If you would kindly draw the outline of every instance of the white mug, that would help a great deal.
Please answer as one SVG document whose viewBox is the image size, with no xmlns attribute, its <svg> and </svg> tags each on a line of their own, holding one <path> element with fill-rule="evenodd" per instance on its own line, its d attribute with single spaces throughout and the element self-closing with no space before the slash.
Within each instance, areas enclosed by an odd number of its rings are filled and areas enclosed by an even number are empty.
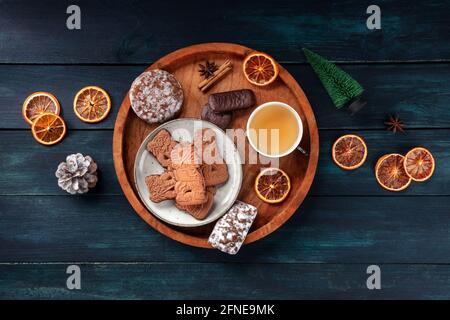
<svg viewBox="0 0 450 320">
<path fill-rule="evenodd" d="M 305 155 L 309 155 L 306 151 L 299 146 L 301 140 L 303 135 L 303 125 L 301 119 L 299 115 L 292 107 L 285 103 L 274 101 L 270 102 L 267 102 L 257 107 L 251 114 L 248 119 L 246 127 L 247 137 L 252 148 L 264 156 L 271 158 L 279 158 L 287 155 L 291 153 L 296 149 L 297 149 Z M 255 115 L 263 109 L 272 107 L 273 106 L 280 106 L 289 110 L 294 116 L 297 121 L 298 129 L 298 135 L 295 141 L 290 148 L 282 153 L 274 155 L 266 153 L 262 151 L 257 147 L 257 143 L 254 142 L 250 136 L 250 125 Z"/>
</svg>

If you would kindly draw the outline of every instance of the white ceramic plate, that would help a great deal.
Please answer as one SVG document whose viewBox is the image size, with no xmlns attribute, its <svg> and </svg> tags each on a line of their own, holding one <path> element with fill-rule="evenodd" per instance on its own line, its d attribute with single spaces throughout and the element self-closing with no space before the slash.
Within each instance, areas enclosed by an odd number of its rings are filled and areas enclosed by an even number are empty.
<svg viewBox="0 0 450 320">
<path fill-rule="evenodd" d="M 241 188 L 242 180 L 242 167 L 239 153 L 233 142 L 220 128 L 209 122 L 196 119 L 183 118 L 170 121 L 163 124 L 151 132 L 143 141 L 137 153 L 134 168 L 134 177 L 136 188 L 141 199 L 149 211 L 162 220 L 168 223 L 179 226 L 188 227 L 194 227 L 208 224 L 220 218 L 233 204 L 236 200 Z M 218 186 L 214 199 L 214 203 L 208 216 L 203 220 L 198 220 L 187 213 L 177 208 L 173 200 L 169 200 L 158 203 L 152 202 L 149 198 L 149 192 L 145 182 L 145 177 L 149 175 L 162 173 L 164 170 L 153 155 L 146 150 L 146 145 L 161 129 L 165 129 L 171 133 L 173 140 L 191 142 L 195 131 L 202 128 L 211 128 L 215 133 L 219 151 L 224 159 L 228 166 L 229 178 L 225 184 Z"/>
</svg>

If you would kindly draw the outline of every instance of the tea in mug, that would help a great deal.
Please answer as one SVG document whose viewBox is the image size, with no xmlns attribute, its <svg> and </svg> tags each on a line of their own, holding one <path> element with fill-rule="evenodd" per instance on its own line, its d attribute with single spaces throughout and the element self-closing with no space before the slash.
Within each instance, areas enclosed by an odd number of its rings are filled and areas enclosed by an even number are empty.
<svg viewBox="0 0 450 320">
<path fill-rule="evenodd" d="M 286 152 L 295 144 L 299 135 L 299 125 L 296 117 L 291 110 L 279 104 L 273 104 L 261 109 L 255 113 L 249 125 L 249 137 L 260 152 L 273 156 L 277 156 Z"/>
</svg>

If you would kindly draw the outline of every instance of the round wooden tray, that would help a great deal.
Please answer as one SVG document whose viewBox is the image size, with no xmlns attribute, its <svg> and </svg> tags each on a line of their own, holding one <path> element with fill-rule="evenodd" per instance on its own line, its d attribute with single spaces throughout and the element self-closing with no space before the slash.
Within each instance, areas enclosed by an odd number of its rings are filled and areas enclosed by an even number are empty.
<svg viewBox="0 0 450 320">
<path fill-rule="evenodd" d="M 163 57 L 147 69 L 163 69 L 174 74 L 183 87 L 185 98 L 183 108 L 180 117 L 200 118 L 201 108 L 206 102 L 210 93 L 247 88 L 254 90 L 257 100 L 257 105 L 270 101 L 280 101 L 291 105 L 299 114 L 303 122 L 304 130 L 301 146 L 311 154 L 307 157 L 297 151 L 280 159 L 279 166 L 288 173 L 291 179 L 292 189 L 286 200 L 279 204 L 266 204 L 257 197 L 254 191 L 254 182 L 261 165 L 243 164 L 243 183 L 238 199 L 257 207 L 258 215 L 244 243 L 251 243 L 266 236 L 277 229 L 293 215 L 302 202 L 310 188 L 314 177 L 318 161 L 319 145 L 318 130 L 312 109 L 302 89 L 292 76 L 281 65 L 279 76 L 275 82 L 265 87 L 257 87 L 247 82 L 241 70 L 243 58 L 254 50 L 240 45 L 225 43 L 208 43 L 191 46 L 178 50 Z M 128 93 L 122 103 L 115 124 L 113 140 L 113 156 L 117 177 L 126 197 L 139 216 L 156 230 L 173 239 L 186 244 L 199 247 L 209 248 L 207 240 L 215 223 L 194 228 L 185 228 L 169 225 L 155 217 L 141 202 L 134 186 L 133 173 L 135 156 L 142 141 L 156 125 L 150 125 L 139 119 L 130 108 Z M 206 60 L 214 61 L 220 64 L 229 58 L 233 64 L 233 71 L 220 81 L 206 95 L 198 89 L 198 84 L 201 80 L 198 70 L 198 65 Z M 253 108 L 233 113 L 232 128 L 245 128 L 246 122 Z"/>
</svg>

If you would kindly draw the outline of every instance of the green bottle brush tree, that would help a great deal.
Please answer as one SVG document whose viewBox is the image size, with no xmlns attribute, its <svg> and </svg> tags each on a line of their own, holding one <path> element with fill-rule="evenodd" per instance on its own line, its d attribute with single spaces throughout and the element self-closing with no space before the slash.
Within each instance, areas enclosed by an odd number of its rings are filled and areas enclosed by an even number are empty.
<svg viewBox="0 0 450 320">
<path fill-rule="evenodd" d="M 303 47 L 303 52 L 331 98 L 335 106 L 339 109 L 345 106 L 347 106 L 352 116 L 366 104 L 366 102 L 362 100 L 362 95 L 364 91 L 363 87 L 347 73 L 321 56 Z"/>
</svg>

